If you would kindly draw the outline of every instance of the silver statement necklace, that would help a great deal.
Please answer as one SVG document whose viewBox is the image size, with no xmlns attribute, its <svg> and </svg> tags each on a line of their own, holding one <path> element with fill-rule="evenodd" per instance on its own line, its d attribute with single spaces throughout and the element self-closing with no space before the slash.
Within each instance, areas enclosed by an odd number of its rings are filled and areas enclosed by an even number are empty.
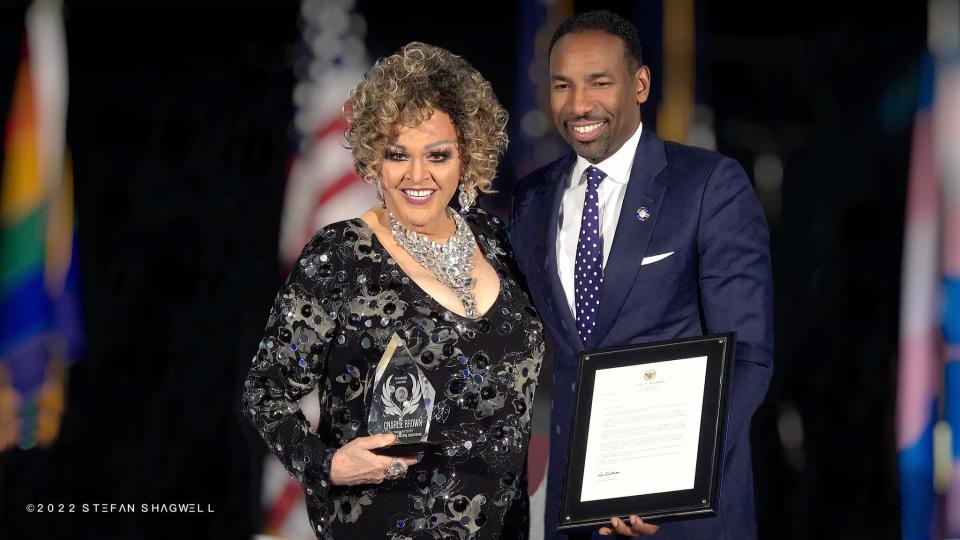
<svg viewBox="0 0 960 540">
<path fill-rule="evenodd" d="M 471 274 L 473 267 L 473 255 L 476 244 L 474 235 L 462 216 L 448 208 L 448 214 L 453 220 L 456 226 L 456 230 L 446 243 L 437 243 L 403 226 L 390 211 L 388 216 L 392 234 L 395 241 L 421 265 L 432 273 L 440 282 L 454 290 L 464 307 L 467 317 L 477 318 L 476 303 L 473 291 L 475 280 Z"/>
</svg>

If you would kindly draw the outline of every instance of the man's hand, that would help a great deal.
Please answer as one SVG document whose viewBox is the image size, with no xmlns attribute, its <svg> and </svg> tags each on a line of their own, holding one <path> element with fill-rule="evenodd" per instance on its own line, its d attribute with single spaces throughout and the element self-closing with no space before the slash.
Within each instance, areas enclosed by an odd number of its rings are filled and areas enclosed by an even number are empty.
<svg viewBox="0 0 960 540">
<path fill-rule="evenodd" d="M 629 515 L 629 522 L 625 522 L 617 517 L 612 517 L 611 522 L 612 528 L 608 527 L 603 527 L 598 531 L 602 535 L 608 535 L 617 534 L 625 536 L 647 536 L 655 534 L 659 530 L 659 526 L 652 524 L 644 523 L 640 517 L 636 515 Z"/>
</svg>

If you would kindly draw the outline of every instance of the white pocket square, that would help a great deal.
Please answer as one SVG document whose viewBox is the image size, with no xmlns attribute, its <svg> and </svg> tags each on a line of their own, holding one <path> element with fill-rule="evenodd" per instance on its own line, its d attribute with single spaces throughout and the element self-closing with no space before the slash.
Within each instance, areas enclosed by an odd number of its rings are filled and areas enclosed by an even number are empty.
<svg viewBox="0 0 960 540">
<path fill-rule="evenodd" d="M 650 264 L 664 259 L 668 257 L 675 252 L 668 252 L 660 254 L 646 257 L 642 258 L 641 266 Z"/>
</svg>

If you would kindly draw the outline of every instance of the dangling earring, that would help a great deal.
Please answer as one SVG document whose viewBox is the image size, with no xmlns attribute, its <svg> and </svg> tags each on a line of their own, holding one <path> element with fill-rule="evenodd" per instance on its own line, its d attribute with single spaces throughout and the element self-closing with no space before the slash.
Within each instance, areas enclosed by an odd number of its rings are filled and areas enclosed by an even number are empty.
<svg viewBox="0 0 960 540">
<path fill-rule="evenodd" d="M 468 212 L 473 205 L 476 199 L 476 190 L 473 188 L 467 188 L 462 180 L 459 186 L 459 190 L 458 201 L 461 208 L 460 212 L 464 214 Z"/>
</svg>

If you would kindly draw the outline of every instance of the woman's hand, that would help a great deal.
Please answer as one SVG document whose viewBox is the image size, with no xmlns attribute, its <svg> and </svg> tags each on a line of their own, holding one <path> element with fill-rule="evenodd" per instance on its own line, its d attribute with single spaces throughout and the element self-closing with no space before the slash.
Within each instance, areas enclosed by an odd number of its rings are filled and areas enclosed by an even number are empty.
<svg viewBox="0 0 960 540">
<path fill-rule="evenodd" d="M 387 468 L 393 459 L 401 459 L 408 467 L 418 462 L 417 456 L 402 456 L 397 458 L 378 455 L 370 451 L 391 444 L 397 437 L 393 434 L 379 434 L 371 436 L 357 437 L 336 451 L 331 462 L 331 469 L 330 478 L 332 483 L 336 485 L 381 484 L 387 475 Z"/>
<path fill-rule="evenodd" d="M 617 517 L 612 517 L 611 522 L 612 528 L 604 527 L 599 530 L 600 535 L 608 535 L 617 534 L 627 536 L 641 536 L 654 535 L 659 530 L 659 526 L 652 524 L 643 522 L 641 518 L 635 515 L 630 515 L 627 523 Z"/>
</svg>

